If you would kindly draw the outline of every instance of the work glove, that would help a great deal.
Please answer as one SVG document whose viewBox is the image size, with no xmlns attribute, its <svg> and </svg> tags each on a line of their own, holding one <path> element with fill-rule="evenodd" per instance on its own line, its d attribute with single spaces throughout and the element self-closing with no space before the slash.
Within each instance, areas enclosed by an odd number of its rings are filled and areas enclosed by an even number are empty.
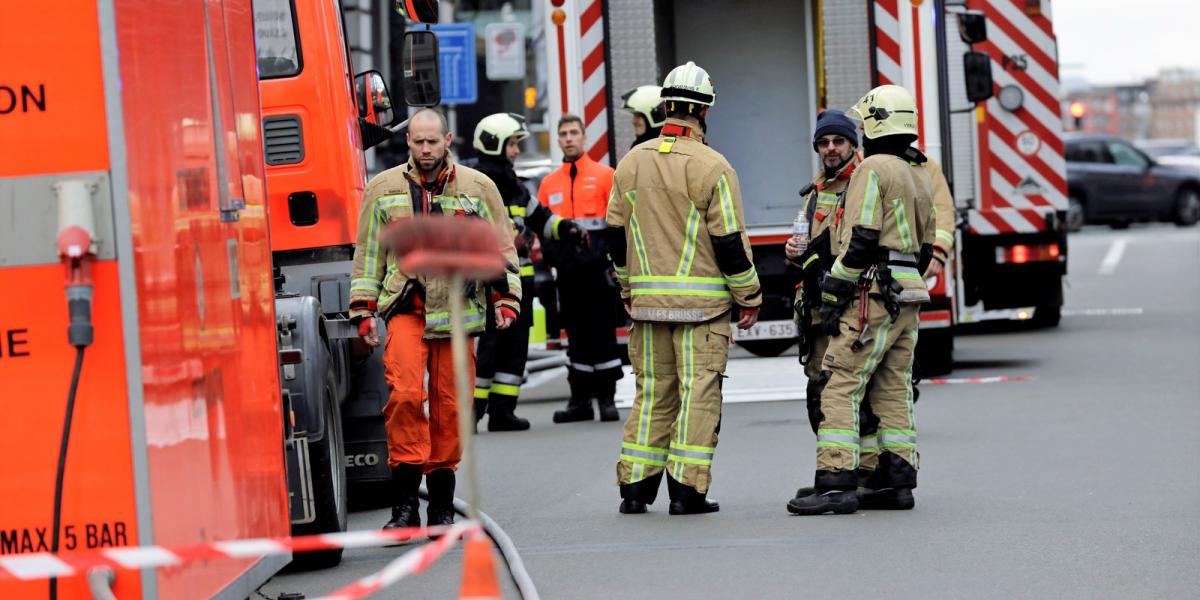
<svg viewBox="0 0 1200 600">
<path fill-rule="evenodd" d="M 582 229 L 573 220 L 565 219 L 558 226 L 558 234 L 559 240 L 572 245 L 582 245 L 584 238 Z"/>
<path fill-rule="evenodd" d="M 826 335 L 835 336 L 840 335 L 840 321 L 842 314 L 857 290 L 857 282 L 848 281 L 834 277 L 827 273 L 821 281 L 821 292 L 822 302 L 819 312 L 822 330 Z"/>
</svg>

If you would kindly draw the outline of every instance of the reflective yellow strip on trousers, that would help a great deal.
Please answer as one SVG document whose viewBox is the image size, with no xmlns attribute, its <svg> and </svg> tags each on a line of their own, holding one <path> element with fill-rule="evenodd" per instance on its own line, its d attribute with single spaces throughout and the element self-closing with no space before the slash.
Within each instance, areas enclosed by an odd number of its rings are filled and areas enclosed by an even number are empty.
<svg viewBox="0 0 1200 600">
<path fill-rule="evenodd" d="M 509 396 L 514 397 L 519 397 L 521 386 L 517 385 L 498 383 L 493 383 L 490 388 L 490 392 L 494 394 Z"/>
<path fill-rule="evenodd" d="M 695 326 L 691 324 L 685 324 L 682 336 L 682 352 L 683 374 L 681 382 L 681 400 L 680 413 L 678 419 L 679 424 L 676 439 L 672 444 L 672 449 L 678 445 L 686 445 L 687 439 L 695 376 L 694 351 L 694 338 Z M 675 460 L 676 465 L 674 477 L 679 481 L 682 477 L 683 461 Z"/>
<path fill-rule="evenodd" d="M 870 354 L 857 375 L 857 384 L 851 394 L 854 428 L 852 434 L 856 436 L 861 425 L 859 421 L 859 409 L 869 378 L 869 374 L 873 374 L 883 353 L 887 338 L 893 323 L 890 318 L 884 318 L 873 343 Z M 858 453 L 856 453 L 854 468 L 858 467 Z"/>
<path fill-rule="evenodd" d="M 644 380 L 641 392 L 641 410 L 639 416 L 637 443 L 643 446 L 647 445 L 652 411 L 653 410 L 655 381 L 654 370 L 652 327 L 648 324 L 641 325 L 643 340 L 643 363 L 642 368 Z M 642 464 L 635 464 L 631 479 L 631 483 L 639 481 L 644 478 L 644 469 Z"/>
<path fill-rule="evenodd" d="M 635 472 L 639 469 L 641 465 L 647 465 L 661 467 L 665 466 L 668 457 L 667 450 L 628 442 L 623 442 L 622 446 L 620 459 L 625 461 L 634 463 L 634 468 Z M 631 483 L 635 482 L 639 479 L 635 477 Z"/>
<path fill-rule="evenodd" d="M 669 449 L 669 460 L 676 463 L 676 472 L 680 475 L 675 475 L 676 480 L 680 479 L 682 472 L 682 465 L 689 464 L 704 466 L 708 466 L 712 464 L 715 448 L 689 445 L 672 442 Z"/>
</svg>

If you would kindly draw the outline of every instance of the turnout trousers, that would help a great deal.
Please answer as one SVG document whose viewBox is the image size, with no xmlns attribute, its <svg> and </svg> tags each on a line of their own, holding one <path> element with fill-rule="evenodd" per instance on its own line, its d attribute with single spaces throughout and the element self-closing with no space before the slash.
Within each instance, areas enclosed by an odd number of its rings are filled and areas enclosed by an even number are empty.
<svg viewBox="0 0 1200 600">
<path fill-rule="evenodd" d="M 818 490 L 838 489 L 853 490 L 858 484 L 855 468 L 875 469 L 873 484 L 879 487 L 915 487 L 919 456 L 916 444 L 916 427 L 913 406 L 912 372 L 919 317 L 919 304 L 902 304 L 897 319 L 892 321 L 881 300 L 873 296 L 869 300 L 866 337 L 863 346 L 855 351 L 853 344 L 859 336 L 860 309 L 858 300 L 853 301 L 843 313 L 840 324 L 841 336 L 831 337 L 821 365 L 830 374 L 821 396 L 821 421 L 817 435 L 817 471 L 814 484 Z M 860 410 L 869 388 L 870 406 L 878 423 L 876 432 L 860 437 L 860 426 L 864 433 L 872 430 L 871 423 L 862 423 Z"/>
<path fill-rule="evenodd" d="M 822 416 L 819 410 L 823 391 L 832 374 L 823 366 L 823 359 L 830 344 L 831 336 L 821 333 L 817 326 L 807 335 L 811 336 L 811 351 L 807 363 L 803 365 L 805 375 L 808 381 L 806 387 L 806 401 L 811 426 L 815 434 L 819 429 Z M 874 377 L 868 385 L 867 393 L 860 402 L 859 415 L 860 447 L 860 459 L 859 470 L 874 470 L 878 461 L 878 436 L 877 432 L 879 420 L 874 413 L 870 402 L 874 381 Z M 820 323 L 819 313 L 813 311 L 812 318 L 814 323 Z"/>
<path fill-rule="evenodd" d="M 568 379 L 573 399 L 610 398 L 615 395 L 616 381 L 624 376 L 616 335 L 616 311 L 620 305 L 619 295 L 616 289 L 607 283 L 604 270 L 589 264 L 559 270 L 558 286 L 560 313 L 568 339 Z"/>
<path fill-rule="evenodd" d="M 523 277 L 521 314 L 516 322 L 506 330 L 498 330 L 495 326 L 494 311 L 489 311 L 486 330 L 479 339 L 476 368 L 474 396 L 477 418 L 483 413 L 484 407 L 491 414 L 512 410 L 518 400 L 528 358 L 530 329 L 533 323 L 533 309 L 534 287 L 532 277 Z"/>
<path fill-rule="evenodd" d="M 457 400 L 450 339 L 424 339 L 425 317 L 422 311 L 393 315 L 387 322 L 387 337 L 384 353 L 385 378 L 389 389 L 389 397 L 383 411 L 388 444 L 388 465 L 394 468 L 401 464 L 421 465 L 424 474 L 439 469 L 455 469 L 461 458 Z M 474 378 L 474 346 L 468 343 L 468 378 Z M 423 407 L 427 398 L 429 403 L 428 418 Z M 428 369 L 428 393 L 423 383 Z"/>
<path fill-rule="evenodd" d="M 651 479 L 656 483 L 664 470 L 673 478 L 702 494 L 708 491 L 711 480 L 711 467 L 720 425 L 722 397 L 722 380 L 727 362 L 731 331 L 730 314 L 726 313 L 710 321 L 699 323 L 634 322 L 630 335 L 629 351 L 636 380 L 636 394 L 631 413 L 624 425 L 622 448 L 617 466 L 618 484 L 624 486 Z M 657 485 L 646 492 L 645 501 L 652 502 Z"/>
</svg>

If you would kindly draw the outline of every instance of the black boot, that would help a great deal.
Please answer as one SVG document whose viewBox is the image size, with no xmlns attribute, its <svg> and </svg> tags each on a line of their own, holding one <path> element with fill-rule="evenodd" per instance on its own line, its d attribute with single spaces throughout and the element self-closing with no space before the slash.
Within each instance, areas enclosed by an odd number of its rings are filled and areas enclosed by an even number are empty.
<svg viewBox="0 0 1200 600">
<path fill-rule="evenodd" d="M 616 421 L 620 420 L 620 415 L 615 405 L 615 397 L 611 396 L 601 396 L 597 398 L 597 403 L 599 411 L 599 416 L 601 421 L 606 422 Z"/>
<path fill-rule="evenodd" d="M 428 526 L 451 525 L 455 523 L 455 513 L 453 507 L 453 502 L 455 487 L 455 472 L 450 469 L 437 469 L 426 475 L 426 481 L 428 494 L 427 521 Z M 431 539 L 435 539 L 439 536 L 431 535 Z"/>
<path fill-rule="evenodd" d="M 516 399 L 509 397 L 501 398 L 494 396 L 490 398 L 488 407 L 489 419 L 487 427 L 489 432 L 516 431 L 524 431 L 530 428 L 529 420 L 515 416 Z"/>
<path fill-rule="evenodd" d="M 901 457 L 891 452 L 882 452 L 880 456 L 878 466 L 861 485 L 859 496 L 860 507 L 864 509 L 877 510 L 909 510 L 916 506 L 912 491 L 916 486 L 917 472 L 910 464 Z"/>
<path fill-rule="evenodd" d="M 565 409 L 556 411 L 553 416 L 553 423 L 564 423 L 584 421 L 590 421 L 594 419 L 594 414 L 590 397 L 577 395 L 574 391 Z"/>
<path fill-rule="evenodd" d="M 701 494 L 694 488 L 677 481 L 668 474 L 667 478 L 669 495 L 671 499 L 669 507 L 669 515 L 676 515 L 699 514 L 718 512 L 720 507 L 718 502 L 706 499 L 706 494 Z"/>
<path fill-rule="evenodd" d="M 850 471 L 822 471 L 818 470 L 814 488 L 801 488 L 795 497 L 787 503 L 787 509 L 790 513 L 800 515 L 819 515 L 828 513 L 841 514 L 849 514 L 858 510 L 857 484 L 857 473 Z"/>
<path fill-rule="evenodd" d="M 663 474 L 660 472 L 638 482 L 620 485 L 620 493 L 622 500 L 618 511 L 623 514 L 641 514 L 647 512 L 647 506 L 655 501 Z"/>
<path fill-rule="evenodd" d="M 863 487 L 858 496 L 859 508 L 865 510 L 912 510 L 916 504 L 911 488 L 901 488 L 868 489 Z"/>
<path fill-rule="evenodd" d="M 391 518 L 382 529 L 390 529 L 406 527 L 420 527 L 418 491 L 422 475 L 421 465 L 401 464 L 391 469 L 392 494 L 394 494 Z"/>
</svg>

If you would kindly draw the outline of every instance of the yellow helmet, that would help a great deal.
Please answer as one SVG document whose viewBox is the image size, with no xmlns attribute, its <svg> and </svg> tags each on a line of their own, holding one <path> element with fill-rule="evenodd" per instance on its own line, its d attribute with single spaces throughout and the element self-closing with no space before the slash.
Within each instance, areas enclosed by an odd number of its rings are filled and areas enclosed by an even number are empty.
<svg viewBox="0 0 1200 600">
<path fill-rule="evenodd" d="M 664 123 L 666 118 L 661 95 L 662 87 L 654 85 L 644 85 L 632 89 L 622 96 L 623 104 L 622 109 L 632 114 L 640 114 L 645 118 L 649 128 L 660 128 Z"/>
<path fill-rule="evenodd" d="M 711 79 L 706 71 L 691 61 L 676 67 L 669 72 L 664 81 L 661 93 L 661 98 L 664 104 L 675 101 L 705 106 L 712 106 L 715 102 L 715 92 Z"/>
<path fill-rule="evenodd" d="M 914 98 L 907 89 L 896 85 L 884 85 L 871 89 L 847 114 L 861 123 L 864 136 L 870 140 L 892 135 L 918 135 L 917 122 L 917 111 Z"/>
<path fill-rule="evenodd" d="M 474 134 L 473 147 L 484 155 L 499 156 L 503 154 L 506 141 L 511 137 L 521 140 L 529 136 L 529 132 L 525 125 L 525 118 L 521 115 L 510 113 L 495 113 L 484 118 L 477 124 Z"/>
</svg>

